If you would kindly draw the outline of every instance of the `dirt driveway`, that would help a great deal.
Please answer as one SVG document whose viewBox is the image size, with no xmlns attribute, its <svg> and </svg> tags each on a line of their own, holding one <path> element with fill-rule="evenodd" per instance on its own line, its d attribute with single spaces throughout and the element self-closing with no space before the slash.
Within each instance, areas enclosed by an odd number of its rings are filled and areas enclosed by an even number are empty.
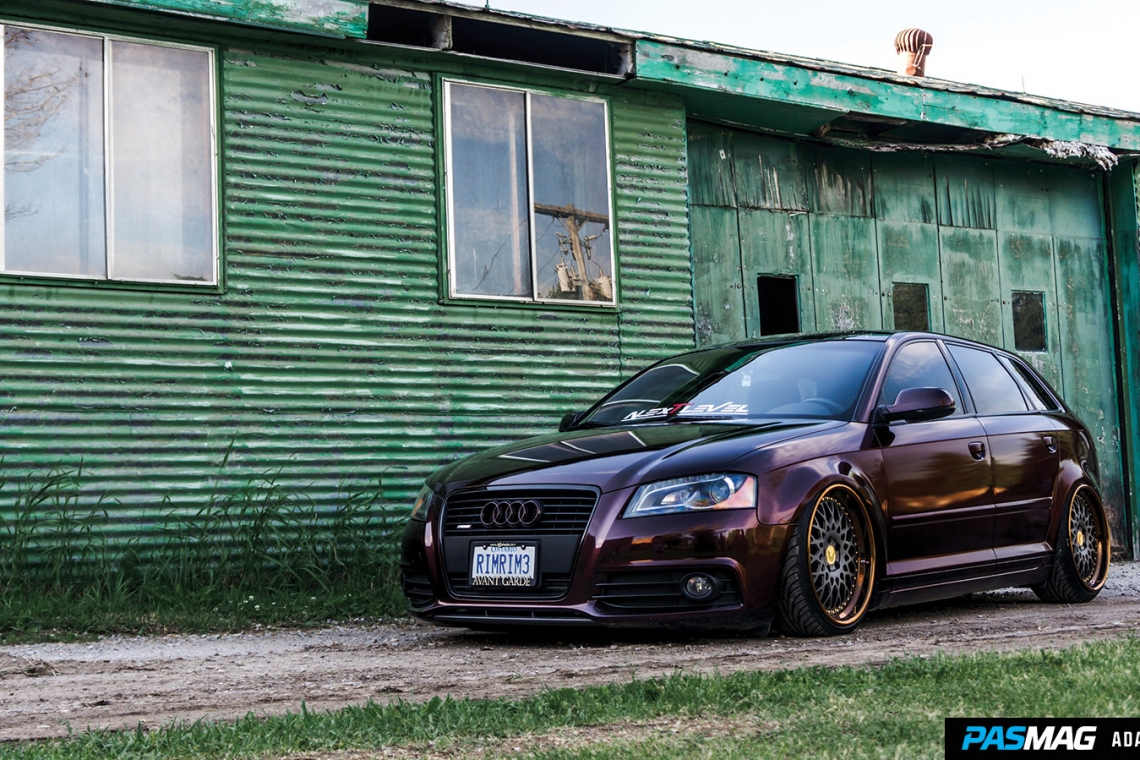
<svg viewBox="0 0 1140 760">
<path fill-rule="evenodd" d="M 65 735 L 67 723 L 74 728 L 154 726 L 176 720 L 225 719 L 251 712 L 261 715 L 298 711 L 303 699 L 310 710 L 324 710 L 367 701 L 419 700 L 438 695 L 479 698 L 525 695 L 545 687 L 579 686 L 647 677 L 679 671 L 697 673 L 882 662 L 903 655 L 1068 646 L 1084 641 L 1140 632 L 1140 563 L 1115 564 L 1106 588 L 1093 604 L 1069 607 L 1040 604 L 1028 591 L 1012 590 L 872 614 L 855 635 L 827 640 L 688 637 L 657 634 L 584 635 L 484 634 L 412 624 L 338 626 L 321 630 L 261 632 L 214 636 L 112 637 L 91 643 L 0 646 L 0 741 Z"/>
</svg>

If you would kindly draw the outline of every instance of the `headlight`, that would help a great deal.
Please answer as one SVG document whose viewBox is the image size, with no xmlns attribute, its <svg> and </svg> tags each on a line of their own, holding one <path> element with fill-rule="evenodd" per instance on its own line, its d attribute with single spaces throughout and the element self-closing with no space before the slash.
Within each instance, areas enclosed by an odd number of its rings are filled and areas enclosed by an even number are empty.
<svg viewBox="0 0 1140 760">
<path fill-rule="evenodd" d="M 636 492 L 624 512 L 622 517 L 633 517 L 708 510 L 756 508 L 756 478 L 747 475 L 719 473 L 710 475 L 666 480 L 641 486 Z"/>
<path fill-rule="evenodd" d="M 410 520 L 422 521 L 426 521 L 428 508 L 434 493 L 430 487 L 426 485 L 422 487 L 417 496 L 410 515 Z"/>
</svg>

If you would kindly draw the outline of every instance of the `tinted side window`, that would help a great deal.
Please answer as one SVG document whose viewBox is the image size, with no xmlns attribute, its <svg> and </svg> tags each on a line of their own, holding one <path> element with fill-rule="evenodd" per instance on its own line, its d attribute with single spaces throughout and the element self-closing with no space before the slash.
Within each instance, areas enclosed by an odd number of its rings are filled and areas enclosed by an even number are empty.
<svg viewBox="0 0 1140 760">
<path fill-rule="evenodd" d="M 1005 367 L 1013 372 L 1015 379 L 1020 380 L 1022 388 L 1029 401 L 1031 408 L 1038 410 L 1055 410 L 1059 408 L 1051 395 L 1045 389 L 1040 380 L 1026 367 L 1005 357 L 999 357 Z"/>
<path fill-rule="evenodd" d="M 955 401 L 955 414 L 961 414 L 961 400 L 952 374 L 943 356 L 936 343 L 929 341 L 911 342 L 901 348 L 893 358 L 885 379 L 878 404 L 892 405 L 901 390 L 916 387 L 929 387 L 940 388 L 947 391 Z"/>
<path fill-rule="evenodd" d="M 994 355 L 986 351 L 951 345 L 949 350 L 961 370 L 978 414 L 997 414 L 1023 412 L 1029 410 L 1016 382 Z"/>
</svg>

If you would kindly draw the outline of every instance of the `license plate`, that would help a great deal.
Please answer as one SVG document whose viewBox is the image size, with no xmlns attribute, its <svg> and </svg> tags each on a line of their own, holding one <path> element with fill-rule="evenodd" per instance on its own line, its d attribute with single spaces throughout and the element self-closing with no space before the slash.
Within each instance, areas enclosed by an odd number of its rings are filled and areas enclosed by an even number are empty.
<svg viewBox="0 0 1140 760">
<path fill-rule="evenodd" d="M 534 587 L 537 583 L 537 546 L 532 544 L 504 543 L 477 544 L 472 547 L 470 582 L 471 587 L 496 588 L 519 587 Z"/>
</svg>

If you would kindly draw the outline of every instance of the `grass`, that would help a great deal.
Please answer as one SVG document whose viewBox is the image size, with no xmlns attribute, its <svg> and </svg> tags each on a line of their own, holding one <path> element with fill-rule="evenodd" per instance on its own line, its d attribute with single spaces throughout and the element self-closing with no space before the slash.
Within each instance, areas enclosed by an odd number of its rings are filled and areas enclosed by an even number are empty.
<svg viewBox="0 0 1140 760">
<path fill-rule="evenodd" d="M 1140 640 L 1134 638 L 1084 645 L 1068 650 L 897 660 L 880 667 L 809 668 L 779 672 L 745 672 L 724 676 L 679 676 L 583 689 L 547 690 L 527 699 L 486 701 L 435 699 L 425 703 L 369 704 L 326 713 L 300 712 L 262 720 L 250 715 L 236 722 L 180 724 L 149 732 L 91 731 L 63 740 L 0 747 L 0 758 L 60 760 L 71 758 L 267 757 L 404 746 L 412 756 L 439 751 L 460 752 L 479 746 L 497 748 L 490 757 L 520 746 L 539 758 L 711 757 L 722 758 L 789 757 L 936 757 L 942 754 L 943 718 L 957 716 L 1063 717 L 1140 716 Z M 582 741 L 561 748 L 549 739 L 571 727 L 642 723 L 664 718 L 676 719 L 679 732 L 657 730 L 609 743 Z M 696 731 L 684 730 L 689 723 L 702 727 Z"/>
<path fill-rule="evenodd" d="M 228 631 L 264 626 L 300 626 L 361 617 L 379 618 L 403 615 L 404 603 L 398 584 L 398 540 L 406 510 L 394 510 L 384 503 L 382 483 L 342 485 L 333 508 L 319 508 L 300 494 L 283 489 L 270 474 L 231 489 L 216 488 L 199 510 L 185 510 L 165 499 L 149 535 L 122 539 L 114 495 L 84 493 L 82 469 L 55 469 L 0 481 L 0 550 L 0 643 L 84 638 L 103 634 Z"/>
</svg>

